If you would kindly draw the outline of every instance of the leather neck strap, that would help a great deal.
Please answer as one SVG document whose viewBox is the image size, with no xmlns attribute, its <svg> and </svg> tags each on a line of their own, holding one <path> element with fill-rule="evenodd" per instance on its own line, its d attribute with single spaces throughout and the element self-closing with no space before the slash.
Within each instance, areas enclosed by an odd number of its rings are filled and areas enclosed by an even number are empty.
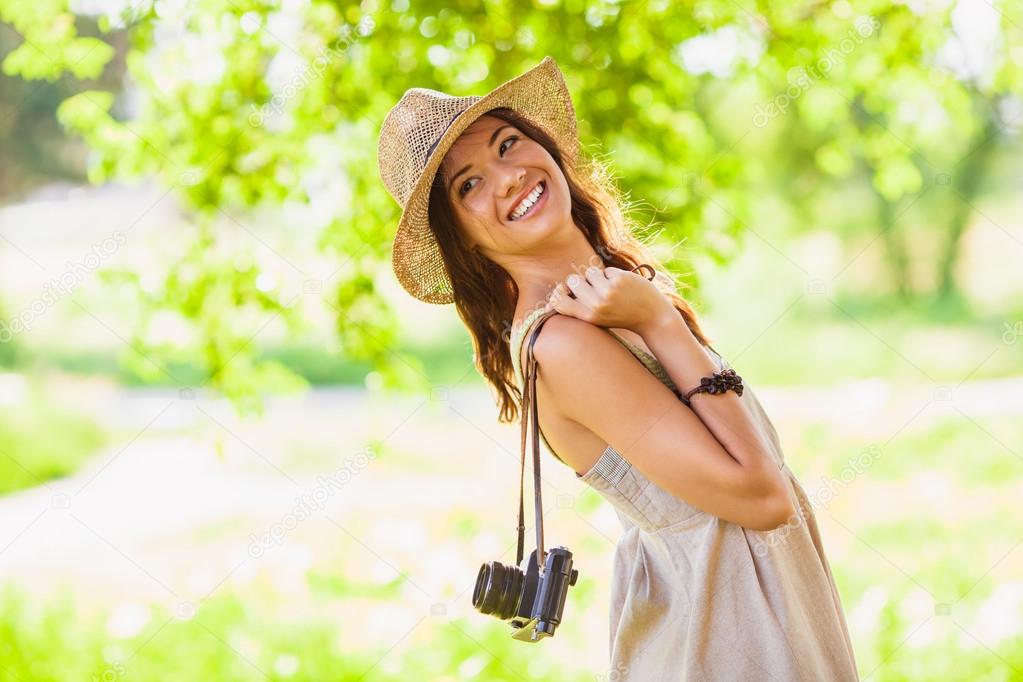
<svg viewBox="0 0 1023 682">
<path fill-rule="evenodd" d="M 523 369 L 524 379 L 524 387 L 521 405 L 521 456 L 520 479 L 520 498 L 517 530 L 518 540 L 517 545 L 516 566 L 520 566 L 524 553 L 524 473 L 526 454 L 527 421 L 532 420 L 533 460 L 535 511 L 535 523 L 536 527 L 538 574 L 542 576 L 545 559 L 543 547 L 543 515 L 541 497 L 540 459 L 539 448 L 539 431 L 536 402 L 536 381 L 537 367 L 533 352 L 533 346 L 540 330 L 545 322 L 559 311 L 551 309 L 538 317 L 529 340 L 526 362 Z M 640 273 L 649 280 L 653 280 L 657 272 L 652 266 L 644 263 L 634 267 L 631 271 Z"/>
<path fill-rule="evenodd" d="M 533 346 L 538 334 L 544 323 L 559 311 L 551 310 L 538 317 L 528 343 L 526 362 L 524 368 L 524 387 L 521 405 L 521 455 L 520 478 L 520 496 L 517 531 L 518 539 L 517 545 L 516 566 L 520 566 L 524 553 L 524 473 L 526 456 L 527 422 L 531 421 L 533 459 L 535 522 L 536 529 L 538 574 L 542 575 L 543 567 L 545 563 L 543 544 L 543 516 L 541 496 L 540 458 L 539 445 L 539 431 L 536 400 L 536 384 L 537 364 L 533 354 Z"/>
</svg>

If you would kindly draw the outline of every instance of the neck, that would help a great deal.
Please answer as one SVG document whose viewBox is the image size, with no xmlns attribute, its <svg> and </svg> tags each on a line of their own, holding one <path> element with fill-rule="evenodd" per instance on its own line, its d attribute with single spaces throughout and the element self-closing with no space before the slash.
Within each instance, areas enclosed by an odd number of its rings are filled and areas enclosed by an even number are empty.
<svg viewBox="0 0 1023 682">
<path fill-rule="evenodd" d="M 573 228 L 563 243 L 544 249 L 543 253 L 531 254 L 529 258 L 515 260 L 503 265 L 515 282 L 519 291 L 514 321 L 517 322 L 537 309 L 543 307 L 557 284 L 565 282 L 569 275 L 575 273 L 583 276 L 586 268 L 592 266 L 603 267 L 602 259 L 589 243 L 581 231 Z"/>
</svg>

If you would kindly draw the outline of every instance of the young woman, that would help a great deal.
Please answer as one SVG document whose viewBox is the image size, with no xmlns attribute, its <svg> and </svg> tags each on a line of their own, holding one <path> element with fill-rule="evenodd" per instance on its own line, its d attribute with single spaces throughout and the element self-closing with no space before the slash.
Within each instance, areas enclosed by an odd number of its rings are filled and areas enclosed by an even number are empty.
<svg viewBox="0 0 1023 682">
<path fill-rule="evenodd" d="M 410 88 L 383 121 L 379 144 L 380 177 L 403 210 L 393 249 L 393 270 L 404 288 L 415 297 L 433 303 L 453 303 L 475 341 L 477 367 L 496 389 L 502 422 L 514 420 L 521 404 L 523 344 L 534 321 L 554 309 L 532 348 L 538 365 L 537 400 L 541 433 L 551 453 L 614 505 L 624 529 L 614 554 L 610 623 L 610 678 L 632 680 L 858 680 L 856 664 L 839 597 L 807 495 L 785 462 L 777 433 L 754 394 L 709 345 L 693 311 L 660 267 L 652 281 L 635 269 L 655 262 L 632 233 L 606 169 L 580 154 L 573 105 L 561 72 L 551 57 L 484 96 L 457 97 L 424 88 Z M 718 388 L 693 392 L 701 383 Z"/>
</svg>

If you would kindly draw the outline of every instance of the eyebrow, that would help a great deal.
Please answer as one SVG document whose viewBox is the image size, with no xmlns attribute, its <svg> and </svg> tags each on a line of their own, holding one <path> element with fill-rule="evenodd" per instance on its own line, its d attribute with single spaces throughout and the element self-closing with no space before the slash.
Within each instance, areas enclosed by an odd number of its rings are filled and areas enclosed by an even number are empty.
<svg viewBox="0 0 1023 682">
<path fill-rule="evenodd" d="M 453 176 L 448 186 L 448 192 L 450 192 L 458 177 L 466 172 L 471 168 L 471 164 L 467 164 Z M 492 134 L 489 141 L 488 146 L 492 146 L 501 131 L 507 128 L 514 127 L 508 124 L 498 127 Z"/>
</svg>

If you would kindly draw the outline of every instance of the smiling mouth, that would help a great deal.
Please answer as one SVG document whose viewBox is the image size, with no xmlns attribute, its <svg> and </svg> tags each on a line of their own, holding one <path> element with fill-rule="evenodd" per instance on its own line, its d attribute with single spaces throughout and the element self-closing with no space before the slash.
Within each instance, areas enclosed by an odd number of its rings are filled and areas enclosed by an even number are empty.
<svg viewBox="0 0 1023 682">
<path fill-rule="evenodd" d="M 509 214 L 508 219 L 511 221 L 518 221 L 532 214 L 547 194 L 547 186 L 545 181 L 541 180 L 520 204 Z"/>
</svg>

